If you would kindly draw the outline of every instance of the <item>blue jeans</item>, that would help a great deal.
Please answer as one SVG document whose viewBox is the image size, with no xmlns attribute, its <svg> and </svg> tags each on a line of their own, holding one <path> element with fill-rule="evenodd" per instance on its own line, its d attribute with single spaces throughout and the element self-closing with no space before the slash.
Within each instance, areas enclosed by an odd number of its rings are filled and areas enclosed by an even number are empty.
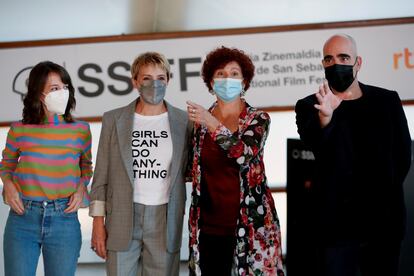
<svg viewBox="0 0 414 276">
<path fill-rule="evenodd" d="M 23 215 L 18 215 L 12 210 L 10 210 L 4 233 L 4 245 L 3 243 L 4 256 L 5 276 L 28 276 L 35 275 L 41 249 L 42 251 L 45 271 L 44 276 L 68 276 L 75 275 L 76 267 L 81 245 L 81 232 L 77 212 L 65 214 L 63 211 L 67 207 L 68 199 L 59 199 L 52 201 L 35 201 L 23 200 L 25 211 Z"/>
</svg>

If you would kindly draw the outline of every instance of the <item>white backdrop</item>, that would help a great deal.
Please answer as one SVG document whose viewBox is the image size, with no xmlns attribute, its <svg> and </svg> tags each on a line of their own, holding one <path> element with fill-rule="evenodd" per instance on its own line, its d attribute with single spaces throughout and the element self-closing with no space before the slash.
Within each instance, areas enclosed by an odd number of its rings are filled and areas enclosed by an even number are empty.
<svg viewBox="0 0 414 276">
<path fill-rule="evenodd" d="M 130 91 L 124 96 L 115 95 L 110 91 L 128 90 L 129 66 L 135 56 L 145 51 L 152 50 L 163 52 L 172 62 L 173 78 L 169 87 L 167 100 L 183 108 L 186 99 L 190 99 L 207 106 L 214 100 L 207 92 L 198 74 L 204 55 L 218 45 L 237 46 L 252 55 L 258 70 L 255 80 L 256 87 L 252 87 L 247 96 L 249 103 L 258 106 L 277 106 L 294 105 L 297 99 L 316 91 L 317 83 L 309 83 L 310 76 L 323 77 L 323 72 L 319 66 L 323 42 L 334 33 L 343 32 L 354 36 L 359 46 L 359 53 L 363 58 L 363 66 L 359 76 L 360 81 L 397 90 L 403 99 L 414 99 L 412 90 L 413 78 L 414 24 L 401 25 L 302 31 L 226 36 L 220 36 L 143 41 L 79 44 L 74 45 L 4 49 L 0 49 L 0 122 L 20 120 L 22 107 L 20 94 L 26 91 L 25 83 L 29 70 L 24 70 L 42 60 L 48 59 L 64 65 L 68 70 L 77 89 L 77 116 L 101 116 L 104 111 L 126 104 L 136 96 L 136 92 Z M 286 179 L 286 138 L 293 138 L 297 136 L 293 112 L 272 113 L 272 126 L 266 147 L 265 161 L 268 178 L 271 186 L 284 186 Z M 90 222 L 85 209 L 81 215 L 84 243 L 79 261 L 84 263 L 101 261 L 89 250 Z M 282 194 L 277 200 L 277 208 L 281 220 L 285 253 L 286 215 L 286 197 Z M 405 106 L 411 133 L 414 137 L 414 106 Z M 187 234 L 185 230 L 183 237 L 182 258 L 186 259 L 188 255 L 187 244 Z M 94 148 L 98 143 L 100 124 L 93 124 L 94 134 Z M 1 128 L 0 139 L 4 145 L 7 128 Z M 99 91 L 98 84 L 103 86 L 101 94 L 93 97 L 84 96 Z M 298 72 L 299 68 L 306 68 L 317 67 L 315 71 Z M 276 85 L 263 87 L 259 85 L 273 80 Z M 294 78 L 298 81 L 284 83 L 284 78 Z M 273 72 L 275 64 L 280 69 L 278 73 Z M 186 73 L 193 72 L 194 76 L 184 77 Z M 81 87 L 87 92 L 82 95 L 79 91 Z M 305 79 L 305 83 L 301 83 L 300 79 Z M 265 73 L 267 67 L 269 72 Z"/>
<path fill-rule="evenodd" d="M 361 81 L 397 90 L 402 99 L 414 99 L 412 88 L 414 69 L 414 24 L 395 25 L 316 30 L 201 37 L 98 43 L 5 49 L 0 49 L 0 122 L 20 120 L 22 107 L 21 97 L 26 91 L 25 84 L 31 67 L 39 61 L 50 60 L 65 66 L 69 72 L 77 89 L 77 107 L 75 115 L 79 117 L 102 116 L 103 112 L 126 104 L 137 96 L 137 92 L 132 90 L 129 79 L 130 73 L 130 64 L 136 55 L 146 51 L 158 51 L 165 54 L 172 64 L 173 77 L 168 88 L 167 100 L 181 108 L 185 108 L 185 100 L 191 100 L 207 106 L 213 101 L 199 76 L 203 58 L 209 51 L 221 45 L 237 47 L 250 54 L 256 66 L 256 75 L 246 97 L 250 104 L 261 107 L 278 106 L 293 106 L 298 99 L 316 91 L 323 76 L 323 69 L 320 64 L 322 57 L 321 49 L 325 40 L 335 33 L 341 32 L 351 34 L 356 40 L 364 63 L 358 77 Z"/>
</svg>

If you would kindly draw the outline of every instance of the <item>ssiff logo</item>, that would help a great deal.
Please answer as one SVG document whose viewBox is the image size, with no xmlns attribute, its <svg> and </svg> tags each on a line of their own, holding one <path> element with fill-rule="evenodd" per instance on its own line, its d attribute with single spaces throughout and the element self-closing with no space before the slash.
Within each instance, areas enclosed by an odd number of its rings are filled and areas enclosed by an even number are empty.
<svg viewBox="0 0 414 276">
<path fill-rule="evenodd" d="M 411 59 L 413 55 L 413 52 L 410 52 L 408 48 L 404 48 L 404 51 L 402 52 L 398 52 L 393 54 L 393 67 L 395 70 L 399 70 L 400 69 L 400 65 L 402 64 L 401 68 L 414 69 L 414 64 Z"/>
</svg>

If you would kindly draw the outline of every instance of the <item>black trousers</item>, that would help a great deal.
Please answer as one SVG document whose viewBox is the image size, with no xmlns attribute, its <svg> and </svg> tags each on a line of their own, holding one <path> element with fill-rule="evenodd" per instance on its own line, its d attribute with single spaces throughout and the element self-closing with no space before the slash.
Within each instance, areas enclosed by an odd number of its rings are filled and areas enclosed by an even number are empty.
<svg viewBox="0 0 414 276">
<path fill-rule="evenodd" d="M 321 275 L 330 276 L 396 276 L 398 275 L 401 241 L 397 240 L 393 241 L 381 240 L 377 240 L 358 244 L 359 243 L 352 243 L 344 244 L 333 247 L 329 247 L 322 249 L 321 254 Z"/>
<path fill-rule="evenodd" d="M 212 235 L 201 232 L 199 239 L 200 263 L 201 272 L 203 276 L 230 276 L 233 263 L 233 258 L 235 249 L 236 241 L 235 236 L 228 236 Z"/>
</svg>

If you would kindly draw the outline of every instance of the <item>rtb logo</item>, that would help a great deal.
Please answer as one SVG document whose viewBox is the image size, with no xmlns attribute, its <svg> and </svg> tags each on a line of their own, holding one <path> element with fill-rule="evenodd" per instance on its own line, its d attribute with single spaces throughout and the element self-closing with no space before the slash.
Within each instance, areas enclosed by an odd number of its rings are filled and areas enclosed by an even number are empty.
<svg viewBox="0 0 414 276">
<path fill-rule="evenodd" d="M 413 53 L 414 52 L 410 52 L 408 48 L 403 48 L 405 49 L 401 52 L 394 53 L 393 58 L 393 67 L 395 70 L 404 69 L 402 68 L 410 69 L 414 69 L 414 60 L 412 59 Z"/>
</svg>

